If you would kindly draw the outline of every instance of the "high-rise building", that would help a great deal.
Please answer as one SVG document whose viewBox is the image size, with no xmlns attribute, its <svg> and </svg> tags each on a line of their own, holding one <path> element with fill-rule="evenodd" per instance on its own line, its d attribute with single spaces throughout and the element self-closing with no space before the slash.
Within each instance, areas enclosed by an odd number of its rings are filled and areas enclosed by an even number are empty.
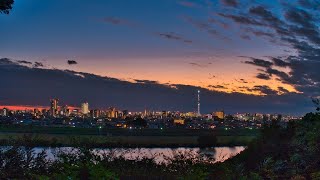
<svg viewBox="0 0 320 180">
<path fill-rule="evenodd" d="M 49 115 L 47 114 L 49 114 L 47 109 L 42 109 L 41 112 L 42 115 L 47 116 Z"/>
<path fill-rule="evenodd" d="M 83 103 L 81 105 L 81 111 L 83 115 L 87 115 L 90 111 L 89 110 L 89 103 L 87 102 Z"/>
<path fill-rule="evenodd" d="M 109 115 L 106 115 L 110 118 L 118 118 L 118 112 L 115 108 L 111 107 L 111 109 L 110 107 L 107 114 Z"/>
<path fill-rule="evenodd" d="M 8 109 L 7 108 L 3 108 L 2 112 L 2 116 L 8 116 Z"/>
<path fill-rule="evenodd" d="M 128 116 L 129 115 L 129 111 L 127 110 L 123 110 L 122 112 L 123 116 Z"/>
<path fill-rule="evenodd" d="M 223 120 L 225 117 L 224 111 L 217 111 L 213 113 L 213 116 L 219 118 L 217 119 Z"/>
<path fill-rule="evenodd" d="M 62 107 L 62 112 L 64 116 L 70 116 L 70 110 L 68 106 L 66 105 Z"/>
<path fill-rule="evenodd" d="M 38 110 L 40 109 L 34 109 L 33 112 L 34 117 L 35 116 L 38 116 L 42 113 Z"/>
<path fill-rule="evenodd" d="M 57 99 L 51 99 L 50 102 L 51 103 L 50 106 L 50 114 L 51 116 L 56 117 L 58 113 L 58 104 L 59 100 Z"/>
<path fill-rule="evenodd" d="M 93 110 L 91 110 L 90 113 L 92 118 L 96 118 L 100 117 L 100 115 L 101 111 L 97 109 Z"/>
</svg>

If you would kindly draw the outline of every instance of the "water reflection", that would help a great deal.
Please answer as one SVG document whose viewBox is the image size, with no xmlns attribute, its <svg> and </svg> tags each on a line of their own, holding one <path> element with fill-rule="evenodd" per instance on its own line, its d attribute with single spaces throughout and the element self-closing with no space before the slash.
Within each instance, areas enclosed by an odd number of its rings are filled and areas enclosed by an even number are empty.
<svg viewBox="0 0 320 180">
<path fill-rule="evenodd" d="M 103 149 L 94 149 L 93 153 L 102 157 L 103 158 L 117 158 L 122 157 L 128 160 L 132 160 L 153 159 L 157 163 L 169 163 L 176 158 L 187 159 L 194 161 L 201 162 L 207 162 L 211 163 L 222 162 L 238 154 L 246 148 L 242 146 L 238 146 L 236 147 L 224 147 L 202 148 L 125 148 Z M 79 150 L 74 148 L 68 147 L 61 148 L 49 148 L 45 149 L 49 158 L 53 160 L 61 153 L 67 153 L 71 154 L 79 152 Z M 45 148 L 35 148 L 35 153 L 40 153 Z"/>
</svg>

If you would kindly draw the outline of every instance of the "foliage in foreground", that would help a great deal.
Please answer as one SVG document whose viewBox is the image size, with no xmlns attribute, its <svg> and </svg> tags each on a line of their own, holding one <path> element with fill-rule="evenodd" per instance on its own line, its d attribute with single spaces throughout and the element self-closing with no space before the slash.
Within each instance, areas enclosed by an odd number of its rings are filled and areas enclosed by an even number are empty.
<svg viewBox="0 0 320 180">
<path fill-rule="evenodd" d="M 0 179 L 119 179 L 125 177 L 133 178 L 152 177 L 163 179 L 205 179 L 208 175 L 209 167 L 213 165 L 209 162 L 213 161 L 204 157 L 195 157 L 191 154 L 179 152 L 174 153 L 174 158 L 165 157 L 167 163 L 160 164 L 155 162 L 155 157 L 133 160 L 129 160 L 113 151 L 101 154 L 92 149 L 84 147 L 78 148 L 70 148 L 67 152 L 65 148 L 63 148 L 54 153 L 54 158 L 49 158 L 46 149 L 39 153 L 35 153 L 32 147 L 12 146 L 14 147 L 2 147 L 0 150 Z"/>
<path fill-rule="evenodd" d="M 312 179 L 316 180 L 320 179 L 320 132 L 320 113 L 309 113 L 304 117 L 302 121 L 294 122 L 289 122 L 286 128 L 280 127 L 275 120 L 270 126 L 266 126 L 261 134 L 261 137 L 254 142 L 241 154 L 223 163 L 216 164 L 214 168 L 214 173 L 215 179 L 295 179 Z"/>
</svg>

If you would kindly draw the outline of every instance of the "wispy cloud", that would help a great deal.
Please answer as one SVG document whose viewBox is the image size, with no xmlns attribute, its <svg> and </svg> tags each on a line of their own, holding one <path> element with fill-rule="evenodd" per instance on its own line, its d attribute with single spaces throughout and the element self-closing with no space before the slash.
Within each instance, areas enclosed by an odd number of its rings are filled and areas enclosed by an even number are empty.
<svg viewBox="0 0 320 180">
<path fill-rule="evenodd" d="M 157 35 L 161 37 L 166 39 L 179 41 L 182 42 L 189 44 L 192 43 L 192 40 L 187 39 L 177 34 L 177 33 L 170 32 L 168 33 L 157 33 Z"/>
<path fill-rule="evenodd" d="M 182 0 L 180 1 L 177 2 L 177 3 L 182 6 L 192 8 L 198 8 L 202 6 L 194 2 Z"/>
<path fill-rule="evenodd" d="M 74 65 L 78 64 L 78 62 L 74 60 L 67 60 L 67 63 L 70 65 Z"/>
<path fill-rule="evenodd" d="M 220 0 L 223 5 L 228 6 L 234 7 L 238 7 L 239 3 L 238 0 Z"/>
</svg>

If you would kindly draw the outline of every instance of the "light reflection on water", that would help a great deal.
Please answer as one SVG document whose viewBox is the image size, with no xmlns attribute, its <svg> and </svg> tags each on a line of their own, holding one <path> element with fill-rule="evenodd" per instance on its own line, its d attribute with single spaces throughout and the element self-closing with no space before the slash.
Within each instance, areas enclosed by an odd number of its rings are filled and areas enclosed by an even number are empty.
<svg viewBox="0 0 320 180">
<path fill-rule="evenodd" d="M 140 160 L 145 158 L 149 159 L 154 158 L 155 162 L 160 163 L 167 163 L 178 155 L 182 155 L 185 159 L 195 159 L 198 161 L 203 161 L 213 163 L 222 162 L 236 155 L 246 149 L 242 146 L 238 146 L 236 147 L 223 147 L 201 148 L 124 148 L 102 149 L 94 149 L 92 153 L 99 155 L 103 157 L 111 156 L 115 158 L 118 157 L 122 157 L 128 160 Z M 64 147 L 62 148 L 35 148 L 34 150 L 36 154 L 40 152 L 45 149 L 47 153 L 49 159 L 55 159 L 56 155 L 60 153 L 75 153 L 79 150 L 74 148 L 68 147 Z"/>
</svg>

